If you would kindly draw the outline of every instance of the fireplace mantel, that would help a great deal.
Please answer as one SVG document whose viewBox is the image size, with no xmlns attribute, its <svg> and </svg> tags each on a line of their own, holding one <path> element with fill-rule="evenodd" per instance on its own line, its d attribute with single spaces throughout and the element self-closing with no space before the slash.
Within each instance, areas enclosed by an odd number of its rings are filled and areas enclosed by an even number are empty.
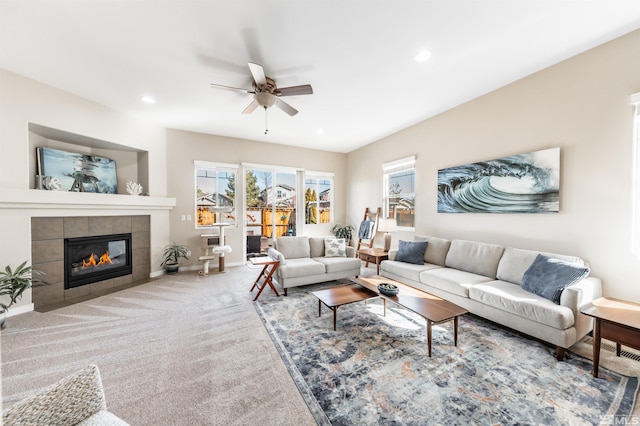
<svg viewBox="0 0 640 426">
<path fill-rule="evenodd" d="M 30 190 L 0 188 L 0 208 L 11 209 L 52 209 L 59 208 L 63 209 L 96 210 L 171 210 L 176 204 L 175 198 L 163 197 L 137 196 L 118 194 L 104 194 L 84 192 L 77 192 L 55 191 L 28 189 Z"/>
</svg>

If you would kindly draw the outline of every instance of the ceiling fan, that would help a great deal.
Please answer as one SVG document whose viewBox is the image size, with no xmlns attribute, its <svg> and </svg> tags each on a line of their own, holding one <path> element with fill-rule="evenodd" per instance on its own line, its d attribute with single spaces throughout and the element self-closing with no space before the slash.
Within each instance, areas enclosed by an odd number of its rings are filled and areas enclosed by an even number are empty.
<svg viewBox="0 0 640 426">
<path fill-rule="evenodd" d="M 248 65 L 253 78 L 252 89 L 247 89 L 234 87 L 211 83 L 211 87 L 221 89 L 247 93 L 253 95 L 253 101 L 241 112 L 244 114 L 251 114 L 259 105 L 266 110 L 274 105 L 291 116 L 296 115 L 299 111 L 279 98 L 286 96 L 302 95 L 313 94 L 313 90 L 310 84 L 278 88 L 275 80 L 265 75 L 263 67 L 258 64 L 249 62 Z"/>
</svg>

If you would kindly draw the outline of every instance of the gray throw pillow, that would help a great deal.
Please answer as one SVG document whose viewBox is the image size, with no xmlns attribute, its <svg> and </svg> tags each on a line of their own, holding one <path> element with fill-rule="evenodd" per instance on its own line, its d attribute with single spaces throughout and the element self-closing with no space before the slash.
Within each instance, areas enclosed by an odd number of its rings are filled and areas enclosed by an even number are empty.
<svg viewBox="0 0 640 426">
<path fill-rule="evenodd" d="M 590 272 L 589 268 L 567 262 L 539 254 L 525 272 L 522 281 L 521 287 L 525 290 L 550 300 L 557 304 L 560 304 L 560 298 L 563 290 L 568 286 L 576 283 L 587 276 Z"/>
<path fill-rule="evenodd" d="M 424 264 L 424 257 L 428 242 L 426 241 L 406 241 L 400 240 L 399 245 L 398 252 L 395 260 L 407 263 L 416 264 L 420 265 Z"/>
</svg>

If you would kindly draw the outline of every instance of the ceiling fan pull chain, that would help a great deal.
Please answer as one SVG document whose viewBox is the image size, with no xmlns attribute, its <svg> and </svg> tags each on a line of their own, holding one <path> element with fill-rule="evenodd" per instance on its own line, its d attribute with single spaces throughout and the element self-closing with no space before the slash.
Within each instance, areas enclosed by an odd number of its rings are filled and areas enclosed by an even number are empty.
<svg viewBox="0 0 640 426">
<path fill-rule="evenodd" d="M 264 107 L 265 113 L 265 134 L 268 134 L 268 116 L 267 107 Z"/>
</svg>

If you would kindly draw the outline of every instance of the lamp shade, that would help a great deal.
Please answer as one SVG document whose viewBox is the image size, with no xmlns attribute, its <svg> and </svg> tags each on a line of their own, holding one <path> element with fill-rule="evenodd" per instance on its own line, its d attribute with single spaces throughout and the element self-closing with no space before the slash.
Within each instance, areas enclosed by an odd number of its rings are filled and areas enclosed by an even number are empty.
<svg viewBox="0 0 640 426">
<path fill-rule="evenodd" d="M 397 230 L 397 223 L 396 219 L 390 218 L 386 218 L 388 219 L 380 219 L 378 225 L 378 231 L 387 233 L 392 232 L 396 232 Z"/>
</svg>

